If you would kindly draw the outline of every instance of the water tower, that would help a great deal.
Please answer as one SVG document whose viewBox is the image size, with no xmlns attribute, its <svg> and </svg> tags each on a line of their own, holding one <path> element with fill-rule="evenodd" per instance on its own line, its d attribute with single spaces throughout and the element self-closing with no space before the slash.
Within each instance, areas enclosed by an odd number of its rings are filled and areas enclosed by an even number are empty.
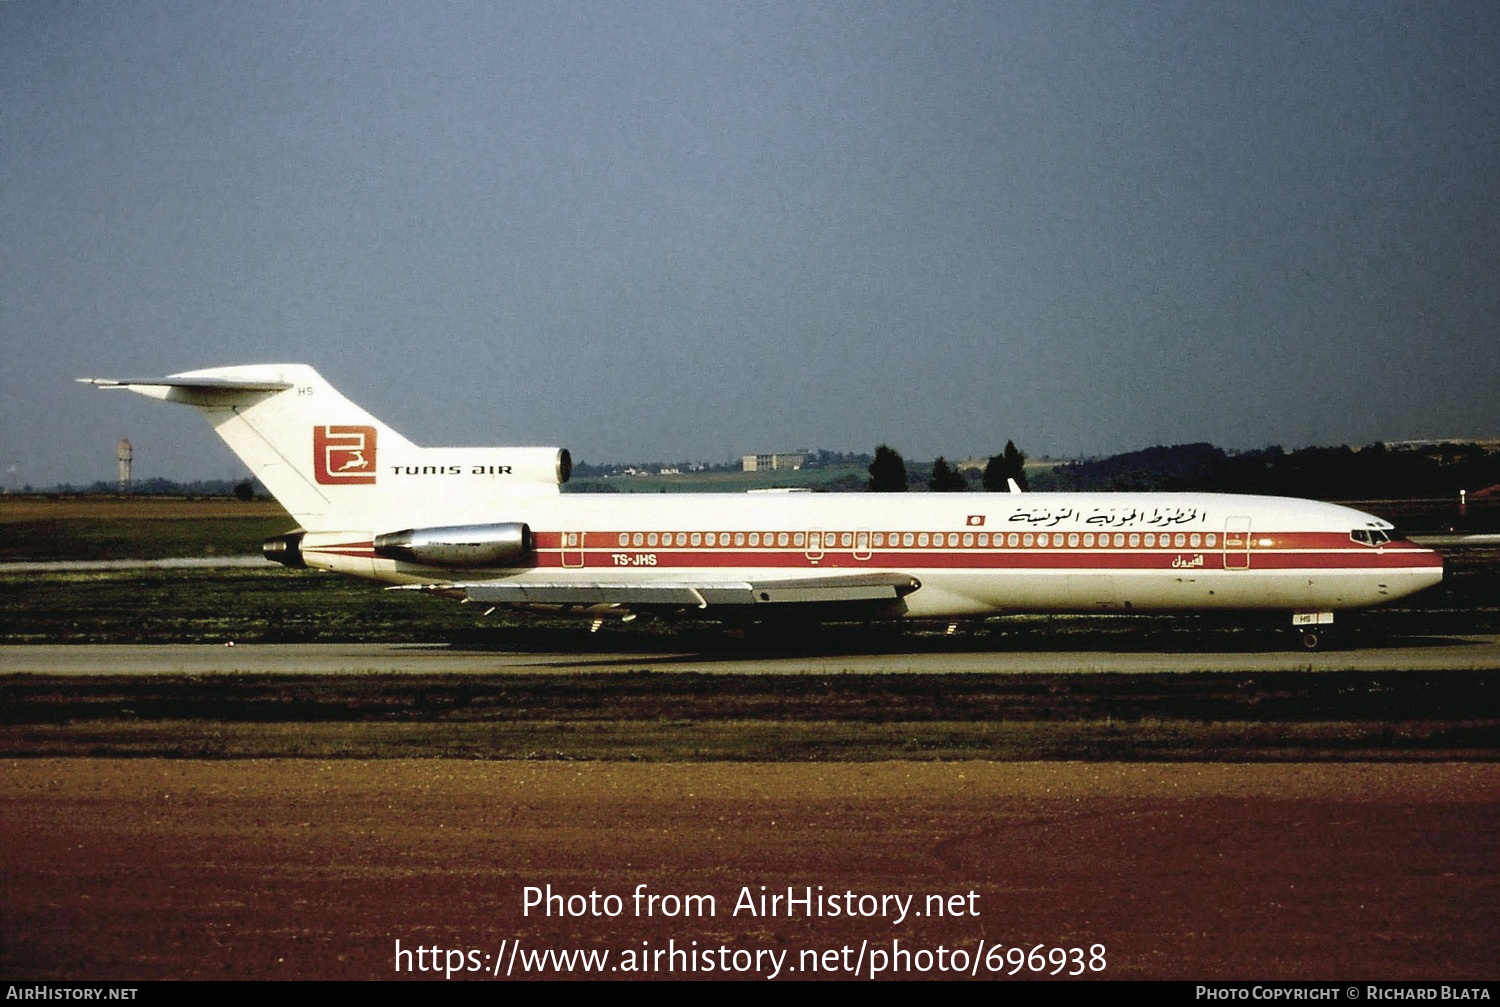
<svg viewBox="0 0 1500 1007">
<path fill-rule="evenodd" d="M 119 471 L 119 492 L 126 492 L 129 488 L 131 480 L 132 446 L 128 439 L 121 439 L 118 444 L 117 453 Z"/>
</svg>

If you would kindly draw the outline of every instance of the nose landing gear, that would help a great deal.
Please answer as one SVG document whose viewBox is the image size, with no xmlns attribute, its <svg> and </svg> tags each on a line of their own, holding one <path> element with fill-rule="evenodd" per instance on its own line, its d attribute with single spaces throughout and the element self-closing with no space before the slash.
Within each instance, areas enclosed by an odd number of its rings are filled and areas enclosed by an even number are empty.
<svg viewBox="0 0 1500 1007">
<path fill-rule="evenodd" d="M 1311 612 L 1293 613 L 1291 618 L 1293 631 L 1297 634 L 1300 648 L 1306 651 L 1314 651 L 1320 649 L 1333 634 L 1333 611 L 1323 612 Z"/>
</svg>

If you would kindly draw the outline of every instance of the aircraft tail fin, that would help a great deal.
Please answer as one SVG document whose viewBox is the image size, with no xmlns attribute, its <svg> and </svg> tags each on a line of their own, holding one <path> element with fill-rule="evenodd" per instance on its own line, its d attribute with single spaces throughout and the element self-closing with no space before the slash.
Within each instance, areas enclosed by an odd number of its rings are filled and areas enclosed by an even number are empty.
<svg viewBox="0 0 1500 1007">
<path fill-rule="evenodd" d="M 377 532 L 406 524 L 452 524 L 485 519 L 496 499 L 521 493 L 556 493 L 571 471 L 567 451 L 553 448 L 420 448 L 349 400 L 307 365 L 253 365 L 205 369 L 145 380 L 79 379 L 102 388 L 122 388 L 158 399 L 192 405 L 201 411 L 226 443 L 307 531 L 363 529 Z"/>
</svg>

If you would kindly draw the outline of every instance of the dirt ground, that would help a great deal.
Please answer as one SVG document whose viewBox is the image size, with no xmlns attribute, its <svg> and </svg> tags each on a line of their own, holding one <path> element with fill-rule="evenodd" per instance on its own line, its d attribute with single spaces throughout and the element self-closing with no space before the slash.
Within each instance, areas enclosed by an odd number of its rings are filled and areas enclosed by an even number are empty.
<svg viewBox="0 0 1500 1007">
<path fill-rule="evenodd" d="M 434 964 L 519 976 L 535 951 L 609 951 L 593 974 L 690 978 L 791 976 L 869 974 L 885 954 L 883 977 L 943 978 L 958 960 L 988 978 L 1010 947 L 1061 949 L 1062 969 L 1090 978 L 1492 980 L 1498 975 L 1494 914 L 1500 898 L 1500 768 L 1493 764 L 1083 764 L 1079 763 L 671 764 L 414 761 L 30 760 L 0 763 L 0 973 L 10 979 L 307 978 L 440 978 Z M 748 913 L 738 898 L 787 893 L 824 895 L 823 914 Z M 550 887 L 582 915 L 522 909 L 527 887 Z M 639 885 L 646 896 L 712 895 L 716 902 L 658 900 L 650 917 L 631 898 Z M 902 921 L 896 903 L 863 896 L 916 896 Z M 875 915 L 828 915 L 835 904 Z"/>
</svg>

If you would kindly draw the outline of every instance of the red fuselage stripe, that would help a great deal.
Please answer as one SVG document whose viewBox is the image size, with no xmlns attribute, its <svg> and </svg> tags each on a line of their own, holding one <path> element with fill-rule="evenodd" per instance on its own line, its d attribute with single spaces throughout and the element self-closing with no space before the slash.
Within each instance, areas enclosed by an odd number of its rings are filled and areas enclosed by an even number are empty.
<svg viewBox="0 0 1500 1007">
<path fill-rule="evenodd" d="M 1296 569 L 1341 570 L 1415 569 L 1439 567 L 1442 561 L 1433 552 L 1401 540 L 1378 548 L 1353 543 L 1346 535 L 1322 533 L 1284 533 L 1253 537 L 1249 549 L 1237 542 L 1226 547 L 1220 534 L 1215 544 L 1121 547 L 1095 545 L 1080 545 L 1014 546 L 977 545 L 946 545 L 947 533 L 931 533 L 928 541 L 941 536 L 944 545 L 921 547 L 869 546 L 868 533 L 861 532 L 861 547 L 842 544 L 844 532 L 824 532 L 824 549 L 794 545 L 752 546 L 748 545 L 676 546 L 677 532 L 656 533 L 657 542 L 672 541 L 671 545 L 634 544 L 634 533 L 588 532 L 565 548 L 563 532 L 537 532 L 535 566 L 624 570 L 632 567 L 770 569 L 890 567 L 909 570 L 1120 571 L 1191 572 L 1195 570 L 1292 570 Z M 365 541 L 306 547 L 306 553 L 376 559 L 372 542 Z M 1068 533 L 1053 533 L 1051 539 L 1066 542 Z M 732 542 L 734 533 L 715 533 Z M 620 538 L 627 536 L 632 545 L 619 545 Z"/>
</svg>

